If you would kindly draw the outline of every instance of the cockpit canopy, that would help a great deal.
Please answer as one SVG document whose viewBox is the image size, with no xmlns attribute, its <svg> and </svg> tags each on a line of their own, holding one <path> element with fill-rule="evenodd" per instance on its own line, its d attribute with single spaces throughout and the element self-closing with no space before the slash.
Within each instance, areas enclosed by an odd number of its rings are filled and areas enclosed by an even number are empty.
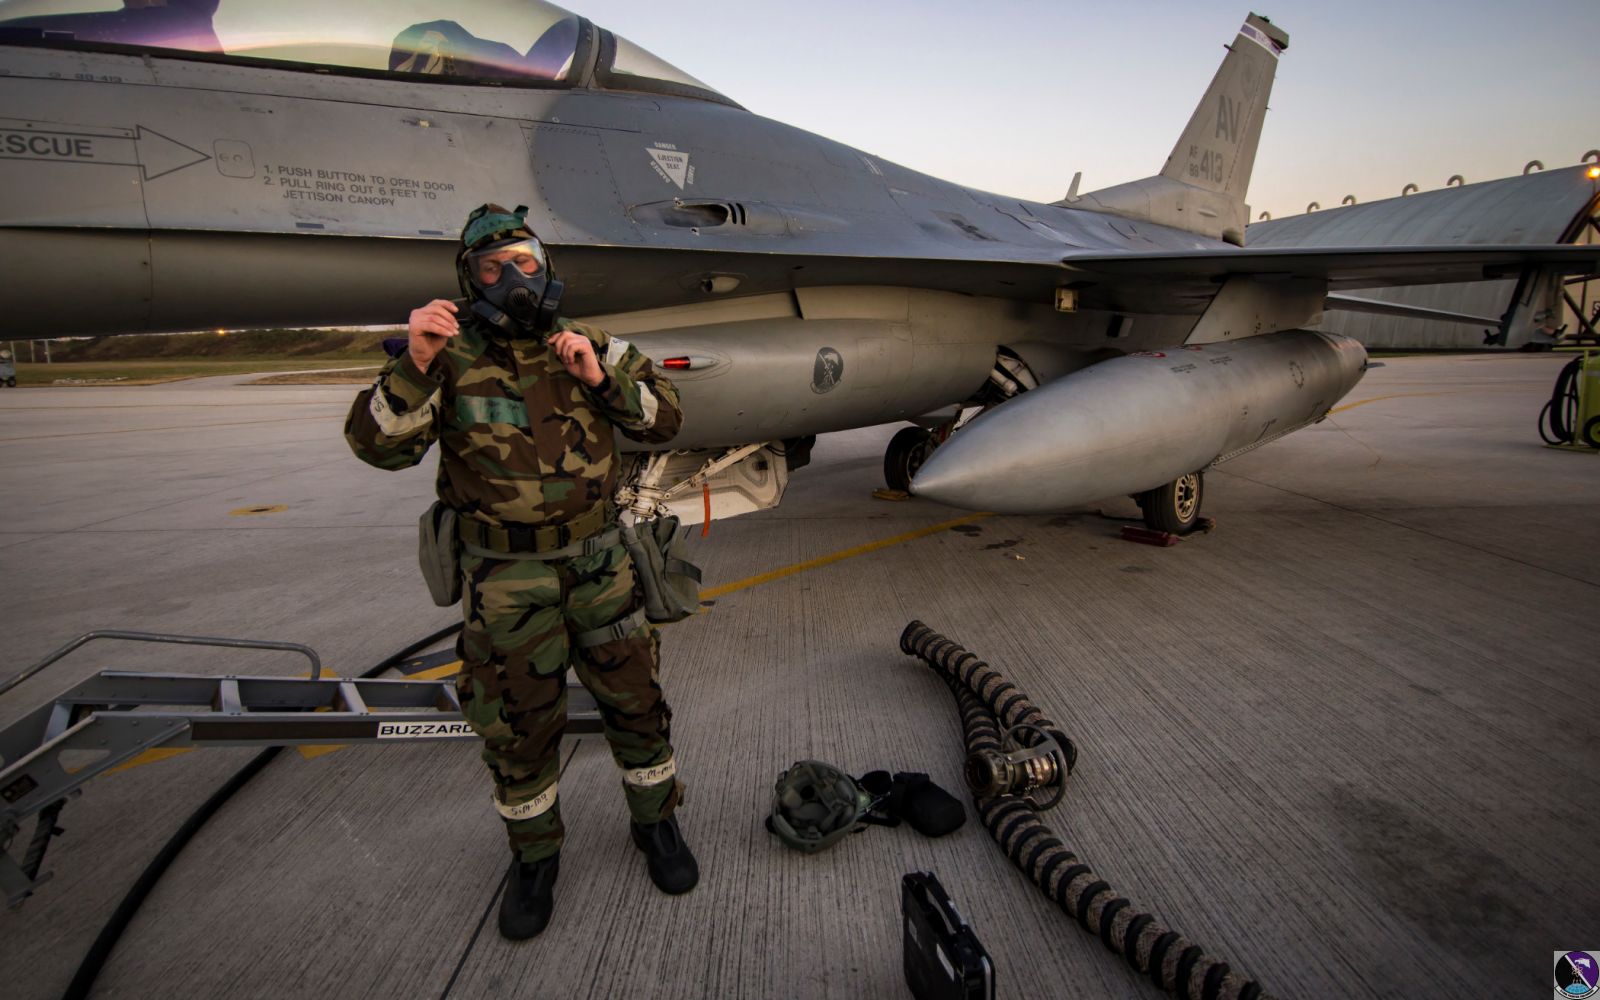
<svg viewBox="0 0 1600 1000">
<path fill-rule="evenodd" d="M 645 50 L 553 4 L 534 0 L 123 0 L 81 0 L 0 0 L 0 42 L 178 50 L 230 61 L 267 60 L 368 74 L 529 87 L 582 86 L 667 93 L 733 104 L 729 99 Z"/>
</svg>

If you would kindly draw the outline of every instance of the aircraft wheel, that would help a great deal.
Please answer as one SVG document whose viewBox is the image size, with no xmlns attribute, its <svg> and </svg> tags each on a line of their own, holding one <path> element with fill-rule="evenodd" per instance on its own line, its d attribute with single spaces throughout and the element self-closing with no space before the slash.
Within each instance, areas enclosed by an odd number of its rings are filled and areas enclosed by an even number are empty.
<svg viewBox="0 0 1600 1000">
<path fill-rule="evenodd" d="M 17 383 L 16 377 L 8 377 L 5 384 L 9 387 L 15 387 Z"/>
<path fill-rule="evenodd" d="M 1195 472 L 1181 477 L 1174 481 L 1141 494 L 1137 498 L 1147 526 L 1151 529 L 1181 535 L 1191 532 L 1199 522 L 1201 504 L 1203 497 L 1203 473 Z"/>
<path fill-rule="evenodd" d="M 1581 435 L 1583 442 L 1592 448 L 1600 449 L 1600 416 L 1592 418 L 1586 422 L 1582 430 Z"/>
<path fill-rule="evenodd" d="M 890 489 L 908 492 L 911 480 L 933 449 L 934 443 L 930 432 L 920 427 L 906 427 L 897 432 L 887 445 L 884 462 L 884 473 L 886 484 Z"/>
</svg>

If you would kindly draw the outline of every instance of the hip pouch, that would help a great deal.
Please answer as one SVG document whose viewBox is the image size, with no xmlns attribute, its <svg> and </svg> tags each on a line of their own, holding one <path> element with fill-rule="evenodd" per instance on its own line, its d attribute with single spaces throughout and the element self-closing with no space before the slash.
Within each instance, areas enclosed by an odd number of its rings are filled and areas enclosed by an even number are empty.
<svg viewBox="0 0 1600 1000">
<path fill-rule="evenodd" d="M 686 529 L 675 515 L 620 524 L 622 541 L 632 559 L 645 599 L 645 613 L 649 622 L 661 624 L 679 621 L 697 611 L 700 603 L 699 587 L 702 576 L 700 569 L 686 560 Z"/>
<path fill-rule="evenodd" d="M 419 565 L 430 595 L 435 604 L 441 607 L 452 606 L 460 601 L 462 589 L 459 542 L 456 510 L 437 500 L 419 519 Z"/>
</svg>

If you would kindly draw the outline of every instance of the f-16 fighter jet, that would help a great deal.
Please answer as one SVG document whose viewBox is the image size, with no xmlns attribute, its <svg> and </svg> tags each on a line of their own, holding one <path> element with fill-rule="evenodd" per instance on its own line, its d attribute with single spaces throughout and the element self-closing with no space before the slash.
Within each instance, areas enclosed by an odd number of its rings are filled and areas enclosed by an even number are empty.
<svg viewBox="0 0 1600 1000">
<path fill-rule="evenodd" d="M 247 326 L 394 323 L 428 298 L 447 297 L 459 222 L 474 204 L 524 204 L 566 292 L 560 310 L 625 338 L 672 375 L 687 418 L 669 452 L 635 454 L 623 500 L 642 507 L 671 505 L 690 521 L 771 506 L 817 433 L 904 420 L 884 459 L 889 485 L 965 508 L 1038 512 L 1118 494 L 1139 496 L 1151 525 L 1182 532 L 1198 520 L 1203 470 L 1322 418 L 1362 375 L 1367 356 L 1356 341 L 1306 330 L 1340 290 L 1513 276 L 1530 269 L 1596 270 L 1596 248 L 1561 246 L 1381 246 L 1331 249 L 1245 247 L 1246 193 L 1285 31 L 1249 14 L 1159 174 L 1047 205 L 961 187 L 760 116 L 619 35 L 541 0 L 172 0 L 144 2 L 0 2 L 0 243 L 7 270 L 0 306 L 20 326 L 76 334 Z"/>
</svg>

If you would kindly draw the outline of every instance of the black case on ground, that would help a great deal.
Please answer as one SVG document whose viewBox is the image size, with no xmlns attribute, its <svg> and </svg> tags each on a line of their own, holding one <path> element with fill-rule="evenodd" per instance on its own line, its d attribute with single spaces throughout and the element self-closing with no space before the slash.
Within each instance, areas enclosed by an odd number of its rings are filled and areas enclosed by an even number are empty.
<svg viewBox="0 0 1600 1000">
<path fill-rule="evenodd" d="M 995 993 L 993 967 L 989 957 L 932 872 L 912 872 L 902 878 L 903 960 L 906 981 L 915 1000 L 993 1000 Z"/>
</svg>

